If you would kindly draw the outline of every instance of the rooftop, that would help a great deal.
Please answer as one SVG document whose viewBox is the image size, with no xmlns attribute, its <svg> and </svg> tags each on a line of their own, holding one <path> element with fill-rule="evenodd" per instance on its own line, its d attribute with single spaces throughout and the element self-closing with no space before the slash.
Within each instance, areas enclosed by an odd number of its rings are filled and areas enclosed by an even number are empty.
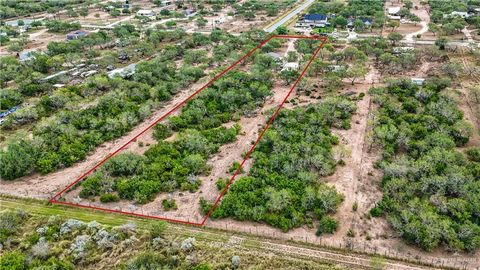
<svg viewBox="0 0 480 270">
<path fill-rule="evenodd" d="M 322 14 L 308 14 L 304 16 L 304 20 L 313 20 L 311 21 L 326 20 L 327 18 L 327 16 Z"/>
<path fill-rule="evenodd" d="M 397 14 L 400 10 L 402 8 L 398 7 L 392 7 L 388 8 L 388 13 L 391 14 Z"/>
</svg>

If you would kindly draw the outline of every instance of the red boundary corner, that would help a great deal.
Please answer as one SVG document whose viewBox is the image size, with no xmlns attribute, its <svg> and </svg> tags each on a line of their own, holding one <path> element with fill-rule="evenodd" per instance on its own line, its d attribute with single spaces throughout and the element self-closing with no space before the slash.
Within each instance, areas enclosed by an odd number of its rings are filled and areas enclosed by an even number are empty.
<svg viewBox="0 0 480 270">
<path fill-rule="evenodd" d="M 320 50 L 327 41 L 327 37 L 306 36 L 286 35 L 272 35 L 251 50 L 245 55 L 230 66 L 221 72 L 195 92 L 159 118 L 112 153 L 110 154 L 74 181 L 53 196 L 49 201 L 54 204 L 58 204 L 90 209 L 99 210 L 107 212 L 125 214 L 131 216 L 163 220 L 171 222 L 195 226 L 204 226 L 207 221 L 210 217 L 214 210 L 218 205 L 237 175 L 241 170 L 244 164 L 248 159 L 262 138 L 266 131 L 271 125 L 289 97 L 299 82 L 305 74 L 311 63 L 318 54 Z M 81 181 L 92 172 L 135 140 L 159 122 L 163 120 L 178 109 L 189 100 L 194 97 L 218 79 L 236 66 L 273 38 L 296 39 L 303 39 L 318 40 L 322 41 L 321 43 L 302 71 L 300 75 L 295 81 L 288 93 L 272 115 L 255 142 L 243 159 L 240 165 L 234 173 L 225 187 L 201 222 L 193 222 L 148 215 L 105 208 L 60 201 L 57 200 L 62 194 Z"/>
</svg>

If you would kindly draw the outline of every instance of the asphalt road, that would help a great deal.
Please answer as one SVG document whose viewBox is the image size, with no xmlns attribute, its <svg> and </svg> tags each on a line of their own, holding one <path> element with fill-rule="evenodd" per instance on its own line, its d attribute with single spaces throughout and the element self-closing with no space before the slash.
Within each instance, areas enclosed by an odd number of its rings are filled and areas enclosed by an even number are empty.
<svg viewBox="0 0 480 270">
<path fill-rule="evenodd" d="M 313 3 L 316 0 L 306 0 L 305 2 L 295 9 L 291 11 L 291 12 L 274 24 L 264 29 L 266 32 L 270 33 L 274 31 L 280 26 L 282 25 L 301 12 Z"/>
</svg>

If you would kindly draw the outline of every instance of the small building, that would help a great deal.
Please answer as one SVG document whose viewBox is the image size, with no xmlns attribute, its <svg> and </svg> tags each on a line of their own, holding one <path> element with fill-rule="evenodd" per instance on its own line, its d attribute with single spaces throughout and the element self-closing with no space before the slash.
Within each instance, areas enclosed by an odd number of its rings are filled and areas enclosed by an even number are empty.
<svg viewBox="0 0 480 270">
<path fill-rule="evenodd" d="M 195 10 L 191 9 L 186 9 L 182 11 L 184 12 L 183 13 L 186 17 L 190 17 L 195 16 L 197 12 Z"/>
<path fill-rule="evenodd" d="M 76 31 L 69 32 L 66 36 L 67 40 L 74 40 L 83 37 L 87 36 L 89 32 L 85 30 L 74 30 Z"/>
<path fill-rule="evenodd" d="M 154 17 L 156 15 L 154 11 L 152 10 L 138 10 L 136 14 L 139 16 L 152 17 Z"/>
<path fill-rule="evenodd" d="M 399 7 L 390 7 L 390 9 L 389 7 L 387 11 L 388 13 L 388 17 L 393 20 L 400 20 L 401 18 L 402 17 L 397 14 L 399 13 L 401 8 Z"/>
<path fill-rule="evenodd" d="M 424 78 L 411 78 L 411 82 L 417 85 L 422 86 L 424 84 L 425 80 Z"/>
<path fill-rule="evenodd" d="M 302 19 L 298 21 L 296 25 L 300 27 L 324 27 L 328 25 L 329 25 L 327 16 L 322 14 L 306 14 Z"/>
<path fill-rule="evenodd" d="M 300 65 L 296 62 L 289 62 L 287 63 L 283 66 L 282 71 L 287 70 L 298 70 L 299 66 Z"/>
<path fill-rule="evenodd" d="M 393 49 L 393 53 L 396 54 L 400 54 L 405 53 L 412 52 L 414 51 L 414 47 L 394 47 Z"/>
<path fill-rule="evenodd" d="M 328 65 L 327 68 L 327 70 L 334 72 L 341 72 L 346 71 L 346 66 L 342 65 Z"/>
<path fill-rule="evenodd" d="M 134 63 L 127 66 L 121 68 L 115 69 L 111 71 L 107 72 L 108 77 L 111 78 L 118 76 L 122 78 L 126 78 L 131 76 L 135 73 L 136 69 L 136 63 Z"/>
<path fill-rule="evenodd" d="M 168 0 L 164 0 L 161 2 L 162 6 L 168 6 L 173 4 L 173 1 Z"/>
<path fill-rule="evenodd" d="M 445 14 L 444 13 L 443 18 L 449 18 L 460 17 L 466 19 L 470 17 L 471 16 L 473 16 L 467 12 L 454 11 L 449 14 Z"/>
<path fill-rule="evenodd" d="M 36 50 L 30 50 L 28 51 L 23 51 L 18 54 L 18 57 L 20 62 L 24 62 L 33 59 L 35 59 L 35 54 L 39 52 Z"/>
</svg>

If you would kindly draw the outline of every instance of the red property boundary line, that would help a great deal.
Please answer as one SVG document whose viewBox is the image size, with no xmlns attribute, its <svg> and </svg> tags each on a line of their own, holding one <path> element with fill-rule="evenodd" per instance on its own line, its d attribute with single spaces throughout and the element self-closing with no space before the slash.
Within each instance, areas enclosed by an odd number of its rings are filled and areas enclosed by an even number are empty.
<svg viewBox="0 0 480 270">
<path fill-rule="evenodd" d="M 233 182 L 245 163 L 277 116 L 287 100 L 297 85 L 304 76 L 310 65 L 326 42 L 328 37 L 303 36 L 295 35 L 272 35 L 263 41 L 245 55 L 230 66 L 221 72 L 192 94 L 169 111 L 163 115 L 112 153 L 99 162 L 94 166 L 52 197 L 49 201 L 51 203 L 103 211 L 113 213 L 118 213 L 138 217 L 162 220 L 175 223 L 196 226 L 204 226 L 207 221 Z M 283 100 L 272 115 L 257 139 L 236 170 L 225 187 L 201 222 L 193 222 L 156 216 L 142 214 L 100 207 L 92 206 L 60 201 L 57 200 L 60 196 L 72 187 L 83 180 L 87 176 L 100 166 L 119 152 L 159 122 L 163 120 L 178 109 L 188 101 L 208 87 L 219 78 L 224 75 L 264 45 L 273 38 L 294 39 L 302 39 L 319 40 L 321 43 L 302 71 L 300 75 L 296 80 Z"/>
</svg>

